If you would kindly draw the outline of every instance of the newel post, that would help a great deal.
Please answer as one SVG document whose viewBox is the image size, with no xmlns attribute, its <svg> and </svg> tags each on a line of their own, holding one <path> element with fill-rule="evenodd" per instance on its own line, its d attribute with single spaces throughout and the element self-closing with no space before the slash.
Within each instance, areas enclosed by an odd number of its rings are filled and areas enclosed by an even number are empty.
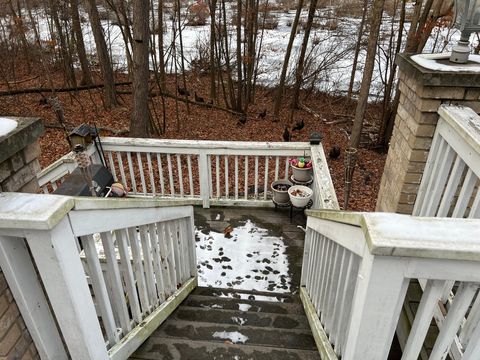
<svg viewBox="0 0 480 360">
<path fill-rule="evenodd" d="M 409 279 L 404 277 L 404 260 L 396 258 L 372 256 L 367 249 L 361 263 L 354 295 L 351 315 L 347 333 L 347 338 L 343 360 L 354 360 L 358 359 L 381 360 L 387 359 L 400 313 L 409 283 Z"/>
<path fill-rule="evenodd" d="M 26 230 L 26 238 L 44 285 L 72 359 L 94 359 L 98 360 L 109 359 L 100 326 L 85 275 L 68 217 L 64 217 L 52 230 Z"/>
<path fill-rule="evenodd" d="M 210 208 L 210 185 L 209 176 L 210 170 L 208 165 L 209 165 L 206 152 L 201 151 L 199 155 L 198 162 L 199 167 L 200 183 L 200 191 L 202 202 L 203 208 Z"/>
</svg>

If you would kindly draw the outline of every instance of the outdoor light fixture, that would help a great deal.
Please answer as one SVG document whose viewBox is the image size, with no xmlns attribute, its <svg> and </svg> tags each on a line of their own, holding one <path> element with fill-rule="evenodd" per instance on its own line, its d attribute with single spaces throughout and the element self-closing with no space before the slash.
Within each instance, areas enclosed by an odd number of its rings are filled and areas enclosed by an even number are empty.
<svg viewBox="0 0 480 360">
<path fill-rule="evenodd" d="M 454 26 L 461 31 L 461 37 L 457 44 L 453 47 L 450 59 L 451 62 L 460 63 L 467 63 L 469 54 L 470 53 L 469 40 L 471 33 L 480 31 L 480 0 L 455 0 L 455 22 Z"/>
</svg>

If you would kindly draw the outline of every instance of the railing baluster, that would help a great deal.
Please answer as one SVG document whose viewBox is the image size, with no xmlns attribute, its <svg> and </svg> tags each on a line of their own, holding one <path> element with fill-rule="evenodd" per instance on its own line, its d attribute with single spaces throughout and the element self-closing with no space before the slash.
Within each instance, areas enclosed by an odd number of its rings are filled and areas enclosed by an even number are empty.
<svg viewBox="0 0 480 360">
<path fill-rule="evenodd" d="M 238 173 L 238 155 L 235 155 L 235 198 L 237 201 L 238 197 L 239 182 Z"/>
<path fill-rule="evenodd" d="M 316 303 L 314 303 L 315 307 L 320 310 L 318 311 L 323 313 L 324 309 L 322 306 L 322 300 L 325 294 L 326 290 L 327 281 L 328 281 L 327 275 L 328 267 L 331 255 L 332 241 L 325 237 L 324 238 L 324 247 L 322 251 L 322 257 L 321 255 L 322 262 L 320 270 L 321 279 L 318 280 L 320 287 L 319 295 Z"/>
<path fill-rule="evenodd" d="M 342 246 L 337 246 L 338 249 L 334 264 L 334 270 L 332 278 L 331 287 L 329 292 L 329 296 L 327 302 L 327 309 L 326 314 L 325 327 L 327 331 L 330 335 L 334 333 L 333 329 L 333 325 L 337 320 L 334 316 L 333 318 L 334 313 L 337 308 L 338 296 L 338 290 L 340 287 L 341 274 L 344 264 L 346 250 Z M 333 340 L 332 336 L 329 337 Z M 334 341 L 331 342 L 334 344 Z"/>
<path fill-rule="evenodd" d="M 112 301 L 114 305 L 124 334 L 131 330 L 131 326 L 124 294 L 123 287 L 121 280 L 117 257 L 114 248 L 114 241 L 111 232 L 104 232 L 100 234 L 104 250 L 107 268 L 110 275 L 108 278 L 110 278 L 113 297 Z"/>
<path fill-rule="evenodd" d="M 452 214 L 452 217 L 464 217 L 465 212 L 478 179 L 470 168 L 469 168 L 465 177 L 465 179 Z"/>
<path fill-rule="evenodd" d="M 176 271 L 177 285 L 183 281 L 182 257 L 181 250 L 179 247 L 178 232 L 178 225 L 176 221 L 169 221 L 168 226 L 170 227 L 171 239 L 172 248 L 175 260 L 175 267 Z"/>
<path fill-rule="evenodd" d="M 477 188 L 477 193 L 475 198 L 470 209 L 469 215 L 468 218 L 480 218 L 480 187 L 478 190 Z"/>
<path fill-rule="evenodd" d="M 159 177 L 160 183 L 160 187 L 161 195 L 164 195 L 165 193 L 165 189 L 163 171 L 163 167 L 162 163 L 161 156 L 158 152 L 157 154 L 157 158 Z"/>
<path fill-rule="evenodd" d="M 216 192 L 217 195 L 215 196 L 218 198 L 220 198 L 220 172 L 219 159 L 219 155 L 216 155 Z"/>
<path fill-rule="evenodd" d="M 123 278 L 125 282 L 127 292 L 129 300 L 129 303 L 133 318 L 135 319 L 136 323 L 140 323 L 142 321 L 142 317 L 136 288 L 134 275 L 131 262 L 131 257 L 128 250 L 127 238 L 127 234 L 125 229 L 115 230 L 115 235 L 121 259 L 120 265 L 122 268 Z"/>
<path fill-rule="evenodd" d="M 159 249 L 159 242 L 157 229 L 155 223 L 148 224 L 148 230 L 150 237 L 150 246 L 152 253 L 153 267 L 155 276 L 157 291 L 160 302 L 165 301 L 165 288 L 162 273 L 161 261 L 161 257 Z"/>
<path fill-rule="evenodd" d="M 472 301 L 478 288 L 478 284 L 462 282 L 459 287 L 456 293 L 455 298 L 450 308 L 436 340 L 429 359 L 445 359 L 446 356 L 452 344 L 452 340 L 457 332 Z"/>
<path fill-rule="evenodd" d="M 173 196 L 175 195 L 175 191 L 173 175 L 172 163 L 170 154 L 167 154 L 167 162 L 169 178 L 170 190 L 171 195 Z"/>
<path fill-rule="evenodd" d="M 451 168 L 451 166 L 455 153 L 452 148 L 447 144 L 445 151 L 442 155 L 442 159 L 439 161 L 441 162 L 438 173 L 436 177 L 432 192 L 427 202 L 427 206 L 423 215 L 424 216 L 435 216 L 436 214 L 441 195 L 445 186 L 446 180 Z"/>
<path fill-rule="evenodd" d="M 328 300 L 332 290 L 333 275 L 339 248 L 338 244 L 332 242 L 333 249 L 332 250 L 331 255 L 329 259 L 329 265 L 327 275 L 327 281 L 325 287 L 325 292 L 322 298 L 322 306 L 321 304 L 322 310 L 321 317 L 322 323 L 326 324 L 326 319 L 328 315 L 329 309 L 328 304 Z"/>
<path fill-rule="evenodd" d="M 149 299 L 146 286 L 145 274 L 144 270 L 143 263 L 141 256 L 139 241 L 136 228 L 131 227 L 128 228 L 128 232 L 133 261 L 133 266 L 140 299 L 140 303 L 142 308 L 142 314 L 147 315 L 150 311 L 150 306 Z"/>
<path fill-rule="evenodd" d="M 130 175 L 132 188 L 131 186 L 131 192 L 136 193 L 137 193 L 137 187 L 136 183 L 135 176 L 131 154 L 130 152 L 127 152 L 127 158 Z"/>
<path fill-rule="evenodd" d="M 174 292 L 176 288 L 176 284 L 172 280 L 172 266 L 168 258 L 169 255 L 168 250 L 167 241 L 167 237 L 165 223 L 161 222 L 158 222 L 157 225 L 158 236 L 161 261 L 163 271 L 162 272 L 166 294 L 166 298 Z"/>
<path fill-rule="evenodd" d="M 289 180 L 289 157 L 285 157 L 285 173 L 284 171 L 285 177 L 283 178 Z"/>
<path fill-rule="evenodd" d="M 141 153 L 138 152 L 136 153 L 137 157 L 137 161 L 140 175 L 142 188 L 142 192 L 145 196 L 147 192 L 146 189 L 146 185 L 144 171 L 143 165 L 141 157 Z"/>
<path fill-rule="evenodd" d="M 148 227 L 145 225 L 141 225 L 139 228 L 139 232 L 143 258 L 143 262 L 145 270 L 145 275 L 147 290 L 148 295 L 151 306 L 154 307 L 158 304 L 158 297 L 156 292 L 156 288 L 153 275 L 154 275 L 151 252 L 150 243 L 150 235 L 148 232 Z"/>
<path fill-rule="evenodd" d="M 177 161 L 177 169 L 179 181 L 180 193 L 181 197 L 184 197 L 184 189 L 182 167 L 181 158 L 180 154 L 178 154 L 176 155 Z"/>
<path fill-rule="evenodd" d="M 228 200 L 229 197 L 229 168 L 228 159 L 228 155 L 225 155 L 224 159 L 225 165 L 225 195 Z"/>
<path fill-rule="evenodd" d="M 102 320 L 109 343 L 112 347 L 119 339 L 116 331 L 116 326 L 112 309 L 108 295 L 106 286 L 96 248 L 94 239 L 92 235 L 88 235 L 81 237 L 84 248 L 84 250 L 90 272 L 89 276 L 92 282 L 96 302 L 98 303 Z"/>
<path fill-rule="evenodd" d="M 248 198 L 248 156 L 245 156 L 245 173 L 244 175 L 245 179 L 244 190 L 244 197 L 246 201 Z"/>
<path fill-rule="evenodd" d="M 156 188 L 155 183 L 153 170 L 152 163 L 151 154 L 146 152 L 148 170 L 149 174 L 151 191 L 152 195 L 156 196 Z"/>
<path fill-rule="evenodd" d="M 279 162 L 280 158 L 281 157 L 277 156 L 275 158 L 275 177 L 274 181 L 277 181 L 278 180 L 279 172 Z"/>
<path fill-rule="evenodd" d="M 347 267 L 346 265 L 345 276 L 341 288 L 341 299 L 337 305 L 336 310 L 338 308 L 338 312 L 336 311 L 334 319 L 338 319 L 338 321 L 335 321 L 336 325 L 336 329 L 334 331 L 333 337 L 335 340 L 335 349 L 337 354 L 341 356 L 345 342 L 345 335 L 348 319 L 348 310 L 351 304 L 350 289 L 351 289 L 350 282 L 353 277 L 354 279 L 356 274 L 353 273 L 354 254 L 348 251 Z"/>
<path fill-rule="evenodd" d="M 108 157 L 110 170 L 112 174 L 115 181 L 118 181 L 116 173 L 115 165 L 113 159 L 112 152 L 110 151 L 108 151 L 107 154 Z"/>
<path fill-rule="evenodd" d="M 258 160 L 258 156 L 255 156 L 255 175 L 254 192 L 254 197 L 256 201 L 258 198 L 258 169 L 259 165 Z"/>
<path fill-rule="evenodd" d="M 462 175 L 465 166 L 465 162 L 457 155 L 454 165 L 450 174 L 448 182 L 442 197 L 438 211 L 436 215 L 438 217 L 443 217 L 447 216 L 450 209 L 451 203 L 454 197 Z"/>
<path fill-rule="evenodd" d="M 317 273 L 316 269 L 319 268 L 319 265 L 322 260 L 321 247 L 323 243 L 323 236 L 317 233 L 314 239 L 313 255 L 312 266 L 312 271 L 310 281 L 311 290 L 312 294 L 312 303 L 313 303 L 318 315 L 320 314 L 320 310 L 316 304 L 318 304 L 319 296 L 319 290 L 320 282 L 318 276 L 313 276 Z"/>
<path fill-rule="evenodd" d="M 208 178 L 209 190 L 209 194 L 210 198 L 213 198 L 213 187 L 214 189 L 213 183 L 212 164 L 211 155 L 207 154 L 208 172 Z"/>
<path fill-rule="evenodd" d="M 424 289 L 415 317 L 409 336 L 403 351 L 402 359 L 406 360 L 411 359 L 417 359 L 419 355 L 429 328 L 431 324 L 434 311 L 443 290 L 445 281 L 435 280 L 428 280 Z"/>
<path fill-rule="evenodd" d="M 191 160 L 191 156 L 189 153 L 187 156 L 187 163 L 189 179 L 189 184 L 191 198 L 195 196 L 194 186 L 193 184 L 192 167 Z"/>
<path fill-rule="evenodd" d="M 172 292 L 174 292 L 177 288 L 179 281 L 177 277 L 176 261 L 173 246 L 172 237 L 173 235 L 171 231 L 169 223 L 165 222 L 164 224 L 165 228 L 165 238 L 166 252 L 167 260 L 169 264 L 170 276 L 171 280 Z"/>
<path fill-rule="evenodd" d="M 269 169 L 269 157 L 267 156 L 265 156 L 265 169 L 264 186 L 264 200 L 268 199 L 267 198 L 268 181 L 269 175 L 268 171 Z"/>
<path fill-rule="evenodd" d="M 122 158 L 122 154 L 121 152 L 117 152 L 117 160 L 119 165 L 119 169 L 120 171 L 122 184 L 126 187 L 128 187 L 128 185 L 125 174 L 125 171 Z M 117 180 L 118 182 L 118 179 Z"/>
</svg>

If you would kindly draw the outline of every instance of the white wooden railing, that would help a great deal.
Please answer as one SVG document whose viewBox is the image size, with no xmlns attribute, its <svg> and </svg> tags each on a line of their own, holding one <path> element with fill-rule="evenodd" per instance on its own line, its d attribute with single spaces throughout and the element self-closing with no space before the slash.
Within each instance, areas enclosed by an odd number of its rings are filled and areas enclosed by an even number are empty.
<svg viewBox="0 0 480 360">
<path fill-rule="evenodd" d="M 107 165 L 116 180 L 121 182 L 129 188 L 131 195 L 190 199 L 193 204 L 202 204 L 205 208 L 211 205 L 225 205 L 272 206 L 270 184 L 275 180 L 287 178 L 291 175 L 288 160 L 292 157 L 312 155 L 314 162 L 314 188 L 318 190 L 314 192 L 314 208 L 339 208 L 322 146 L 322 144 L 311 146 L 307 143 L 243 142 L 174 140 L 105 137 L 101 139 Z M 73 170 L 70 162 L 65 161 L 64 157 L 41 172 L 38 178 L 41 187 L 47 192 L 52 192 L 65 175 Z M 95 163 L 100 160 L 93 146 L 89 148 Z"/>
<path fill-rule="evenodd" d="M 395 214 L 338 212 L 310 210 L 308 215 L 301 283 L 301 296 L 318 347 L 323 359 L 355 360 L 359 359 L 382 360 L 387 359 L 409 284 L 412 279 L 424 280 L 426 285 L 403 351 L 402 359 L 409 360 L 418 358 L 444 288 L 454 280 L 458 285 L 450 304 L 443 308 L 444 314 L 443 323 L 432 349 L 429 359 L 444 359 L 458 340 L 461 359 L 480 359 L 480 298 L 476 296 L 480 281 L 480 220 L 467 219 L 423 218 Z M 468 309 L 474 299 L 474 307 Z"/>
<path fill-rule="evenodd" d="M 74 198 L 64 196 L 5 193 L 0 196 L 0 264 L 42 359 L 68 359 L 67 353 L 74 359 L 126 359 L 166 318 L 196 285 L 196 262 L 193 217 L 193 208 L 184 201 L 164 201 L 149 199 L 114 199 Z M 40 284 L 35 267 L 41 278 Z M 53 310 L 52 316 L 48 302 Z M 62 336 L 67 348 L 63 345 Z M 58 330 L 54 318 L 58 323 Z"/>
<path fill-rule="evenodd" d="M 441 105 L 438 112 L 440 117 L 433 140 L 417 197 L 412 215 L 424 216 L 480 218 L 480 166 L 480 117 L 470 108 L 461 106 Z"/>
</svg>

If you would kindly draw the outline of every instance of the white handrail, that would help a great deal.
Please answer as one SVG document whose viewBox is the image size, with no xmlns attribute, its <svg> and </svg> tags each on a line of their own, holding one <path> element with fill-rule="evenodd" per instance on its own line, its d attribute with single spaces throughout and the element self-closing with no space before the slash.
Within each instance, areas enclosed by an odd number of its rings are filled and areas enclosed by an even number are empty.
<svg viewBox="0 0 480 360">
<path fill-rule="evenodd" d="M 301 295 L 306 309 L 313 309 L 307 313 L 320 351 L 324 359 L 362 359 L 383 360 L 387 358 L 409 284 L 412 279 L 425 279 L 426 286 L 403 352 L 403 359 L 416 359 L 419 355 L 429 327 L 435 315 L 435 310 L 443 290 L 448 283 L 454 281 L 459 285 L 449 307 L 443 310 L 447 313 L 432 352 L 432 358 L 441 358 L 434 354 L 447 354 L 459 333 L 464 334 L 462 351 L 464 358 L 472 359 L 480 356 L 478 345 L 480 338 L 480 331 L 473 331 L 480 318 L 479 311 L 467 311 L 479 287 L 480 279 L 480 220 L 462 219 L 419 218 L 404 215 L 375 213 L 355 213 L 332 211 L 308 211 L 307 230 L 301 280 Z"/>
<path fill-rule="evenodd" d="M 292 157 L 311 156 L 313 161 L 314 208 L 338 209 L 339 208 L 322 145 L 310 145 L 304 142 L 247 142 L 174 140 L 106 137 L 101 139 L 106 162 L 115 179 L 128 186 L 131 195 L 146 196 L 158 196 L 175 199 L 181 198 L 191 200 L 191 204 L 201 204 L 208 208 L 210 204 L 219 205 L 273 206 L 271 200 L 270 185 L 274 180 L 290 178 L 290 168 L 288 160 Z M 71 155 L 61 159 L 39 174 L 39 183 L 46 193 L 57 187 L 65 175 L 71 172 L 75 165 L 71 163 Z M 94 158 L 96 149 L 92 146 L 89 150 Z"/>
<path fill-rule="evenodd" d="M 36 345 L 45 358 L 64 359 L 66 355 L 61 339 L 35 273 L 32 259 L 42 279 L 42 283 L 70 355 L 75 359 L 127 359 L 152 332 L 178 305 L 196 285 L 196 262 L 193 217 L 193 208 L 181 201 L 150 199 L 99 199 L 46 195 L 4 193 L 0 198 L 0 265 L 5 272 Z M 29 289 L 19 285 L 20 281 L 29 284 Z M 32 256 L 31 260 L 25 244 L 28 244 Z"/>
</svg>

